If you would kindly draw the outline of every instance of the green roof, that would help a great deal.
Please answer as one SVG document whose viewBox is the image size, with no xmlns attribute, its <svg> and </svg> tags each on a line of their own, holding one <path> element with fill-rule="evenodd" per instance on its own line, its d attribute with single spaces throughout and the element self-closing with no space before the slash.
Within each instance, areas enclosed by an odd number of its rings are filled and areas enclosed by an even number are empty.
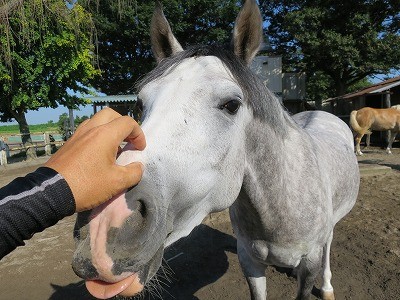
<svg viewBox="0 0 400 300">
<path fill-rule="evenodd" d="M 101 103 L 124 102 L 136 102 L 137 100 L 137 95 L 132 94 L 130 95 L 116 95 L 104 96 L 90 97 L 86 97 L 93 103 Z"/>
</svg>

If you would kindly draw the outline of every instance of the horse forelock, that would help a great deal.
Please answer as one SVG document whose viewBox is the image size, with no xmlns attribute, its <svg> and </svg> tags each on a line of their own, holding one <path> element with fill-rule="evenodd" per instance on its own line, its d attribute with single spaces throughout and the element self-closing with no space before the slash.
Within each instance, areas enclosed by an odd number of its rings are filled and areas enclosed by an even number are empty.
<svg viewBox="0 0 400 300">
<path fill-rule="evenodd" d="M 136 84 L 136 88 L 140 91 L 146 84 L 159 78 L 172 71 L 186 59 L 188 58 L 204 56 L 216 56 L 226 66 L 243 91 L 245 96 L 245 100 L 249 105 L 253 112 L 255 118 L 268 121 L 275 127 L 279 128 L 280 131 L 283 127 L 279 124 L 278 119 L 282 116 L 283 108 L 280 102 L 276 98 L 266 87 L 257 75 L 252 72 L 244 63 L 241 59 L 236 56 L 233 52 L 220 46 L 213 45 L 201 46 L 193 46 L 170 57 L 164 59 L 159 63 L 157 67 L 150 72 L 141 80 Z"/>
</svg>

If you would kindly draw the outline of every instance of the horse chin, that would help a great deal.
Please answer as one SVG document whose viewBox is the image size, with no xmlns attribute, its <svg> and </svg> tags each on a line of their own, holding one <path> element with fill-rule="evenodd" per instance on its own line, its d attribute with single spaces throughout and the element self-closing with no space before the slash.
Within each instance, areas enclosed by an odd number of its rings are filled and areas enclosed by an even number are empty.
<svg viewBox="0 0 400 300">
<path fill-rule="evenodd" d="M 90 280 L 86 280 L 85 284 L 87 289 L 91 295 L 99 299 L 107 299 L 116 296 L 131 297 L 136 295 L 142 291 L 146 285 L 157 272 L 161 265 L 162 257 L 164 252 L 164 248 L 162 245 L 157 251 L 153 258 L 148 262 L 137 272 L 124 272 L 126 275 L 124 279 L 114 281 L 110 279 L 107 281 L 96 279 Z"/>
<path fill-rule="evenodd" d="M 120 281 L 113 283 L 109 283 L 104 281 L 98 280 L 86 280 L 86 287 L 90 294 L 99 299 L 107 299 L 113 297 L 117 295 L 126 297 L 130 297 L 135 295 L 139 293 L 143 290 L 144 286 L 140 282 L 138 274 L 135 273 Z"/>
</svg>

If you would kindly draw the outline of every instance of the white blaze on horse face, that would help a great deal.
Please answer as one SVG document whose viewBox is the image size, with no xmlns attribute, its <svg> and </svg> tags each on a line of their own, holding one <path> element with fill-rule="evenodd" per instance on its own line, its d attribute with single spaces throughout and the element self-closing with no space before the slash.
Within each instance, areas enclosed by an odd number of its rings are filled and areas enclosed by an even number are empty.
<svg viewBox="0 0 400 300">
<path fill-rule="evenodd" d="M 244 153 L 244 134 L 246 126 L 251 118 L 251 113 L 244 101 L 243 92 L 230 73 L 220 60 L 212 56 L 206 56 L 187 59 L 161 77 L 146 85 L 141 91 L 139 95 L 143 102 L 146 116 L 142 128 L 146 136 L 147 146 L 143 152 L 145 169 L 143 182 L 150 182 L 152 198 L 162 202 L 168 211 L 168 216 L 172 218 L 173 229 L 166 244 L 170 244 L 177 239 L 190 233 L 194 226 L 198 225 L 209 212 L 223 209 L 229 206 L 237 198 L 243 177 L 245 160 Z M 237 114 L 232 115 L 219 107 L 231 100 L 239 100 L 242 104 Z M 139 183 L 138 190 L 142 189 Z"/>
</svg>

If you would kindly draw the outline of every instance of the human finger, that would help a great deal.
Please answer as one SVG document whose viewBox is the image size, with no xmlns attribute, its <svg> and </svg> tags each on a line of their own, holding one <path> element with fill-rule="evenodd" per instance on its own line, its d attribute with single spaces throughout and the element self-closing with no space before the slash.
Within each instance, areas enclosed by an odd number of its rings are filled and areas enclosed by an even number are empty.
<svg viewBox="0 0 400 300">
<path fill-rule="evenodd" d="M 141 179 L 144 171 L 144 167 L 142 163 L 138 162 L 134 162 L 125 166 L 115 165 L 115 170 L 116 174 L 113 178 L 117 178 L 118 182 L 116 186 L 119 190 L 124 190 L 132 187 L 133 186 L 137 185 Z"/>
<path fill-rule="evenodd" d="M 77 131 L 81 132 L 82 130 L 90 120 L 91 119 L 87 119 L 83 121 L 77 128 L 75 132 L 79 132 Z"/>
<path fill-rule="evenodd" d="M 139 127 L 137 128 L 141 130 L 139 131 L 134 131 L 127 137 L 123 140 L 126 142 L 133 144 L 137 150 L 143 150 L 146 146 L 146 141 L 144 133 L 140 126 L 138 125 Z"/>
<path fill-rule="evenodd" d="M 95 127 L 108 123 L 117 118 L 121 117 L 121 114 L 110 108 L 106 107 L 97 113 L 84 124 L 81 129 L 82 132 L 86 132 Z"/>
<path fill-rule="evenodd" d="M 121 116 L 106 124 L 103 126 L 108 128 L 113 134 L 112 138 L 114 138 L 114 142 L 119 145 L 124 140 L 133 144 L 137 150 L 142 150 L 145 148 L 146 144 L 145 136 L 142 130 L 135 120 L 128 116 Z"/>
<path fill-rule="evenodd" d="M 90 119 L 87 119 L 83 121 L 78 127 L 79 129 L 79 126 L 85 126 L 89 121 L 90 123 Z"/>
</svg>

